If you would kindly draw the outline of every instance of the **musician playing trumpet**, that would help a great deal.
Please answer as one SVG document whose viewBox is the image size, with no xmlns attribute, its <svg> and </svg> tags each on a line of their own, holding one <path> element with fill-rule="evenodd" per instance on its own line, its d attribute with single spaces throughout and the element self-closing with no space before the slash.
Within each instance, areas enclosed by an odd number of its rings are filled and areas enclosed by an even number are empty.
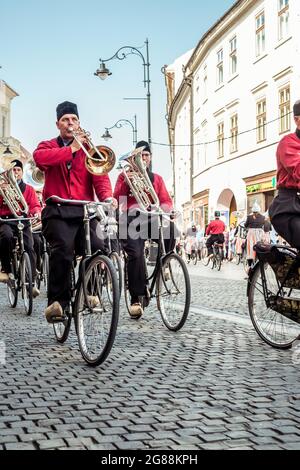
<svg viewBox="0 0 300 470">
<path fill-rule="evenodd" d="M 0 282 L 8 283 L 11 272 L 11 265 L 12 251 L 14 247 L 14 237 L 18 235 L 17 222 L 10 221 L 8 222 L 0 222 L 0 255 L 1 263 Z M 23 196 L 28 206 L 28 214 L 24 214 L 25 217 L 40 217 L 41 211 L 38 199 L 34 189 L 29 185 L 24 183 L 23 178 L 23 165 L 21 161 L 16 159 L 10 163 L 14 163 L 13 171 L 16 181 Z M 23 231 L 24 241 L 24 246 L 30 258 L 33 278 L 33 281 L 35 279 L 36 269 L 36 259 L 33 244 L 33 239 L 31 230 L 29 224 L 25 222 L 25 226 Z M 0 195 L 0 219 L 12 219 L 14 216 L 7 204 L 4 198 Z M 39 290 L 33 285 L 33 296 L 35 297 L 39 295 Z M 7 183 L 2 183 L 1 188 L 4 193 L 8 185 Z"/>
<path fill-rule="evenodd" d="M 143 314 L 143 305 L 139 299 L 148 297 L 147 290 L 146 269 L 144 259 L 144 246 L 147 239 L 157 240 L 158 236 L 158 220 L 156 216 L 144 215 L 142 217 L 137 209 L 139 205 L 126 180 L 122 172 L 117 180 L 114 192 L 114 197 L 119 201 L 121 214 L 119 221 L 120 227 L 121 241 L 122 245 L 128 256 L 128 286 L 131 298 L 130 314 L 132 318 L 137 319 Z M 142 141 L 137 143 L 136 148 L 144 147 L 142 153 L 142 159 L 147 169 L 147 173 L 151 182 L 158 199 L 160 207 L 167 212 L 172 211 L 173 203 L 161 176 L 150 171 L 150 166 L 152 154 L 148 142 Z M 174 224 L 171 224 L 172 230 L 169 224 L 164 229 L 165 248 L 167 253 L 173 249 L 175 245 L 174 232 Z M 127 224 L 127 231 L 122 227 Z M 136 223 L 136 231 L 129 228 L 133 229 Z"/>
<path fill-rule="evenodd" d="M 94 201 L 96 195 L 100 201 L 109 201 L 116 205 L 116 201 L 112 200 L 112 189 L 110 179 L 107 174 L 100 175 L 90 174 L 85 165 L 86 156 L 82 146 L 87 146 L 86 134 L 80 131 L 79 113 L 76 104 L 66 101 L 59 104 L 56 109 L 57 119 L 56 125 L 59 131 L 59 136 L 50 140 L 41 142 L 33 154 L 37 167 L 45 173 L 45 180 L 43 195 L 46 205 L 42 212 L 42 232 L 50 246 L 48 305 L 45 311 L 45 315 L 48 322 L 55 318 L 63 317 L 63 310 L 68 305 L 70 298 L 70 275 L 74 252 L 82 255 L 84 238 L 83 213 L 83 206 L 55 204 L 47 199 L 54 195 L 67 199 Z M 105 249 L 103 239 L 99 238 L 96 233 L 98 223 L 96 219 L 92 219 L 90 224 L 92 251 Z"/>
</svg>

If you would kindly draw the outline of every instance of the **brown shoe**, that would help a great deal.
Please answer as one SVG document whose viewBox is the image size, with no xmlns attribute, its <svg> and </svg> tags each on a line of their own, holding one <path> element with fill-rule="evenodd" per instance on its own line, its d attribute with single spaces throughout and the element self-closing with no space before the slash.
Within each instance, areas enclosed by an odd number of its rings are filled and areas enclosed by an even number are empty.
<svg viewBox="0 0 300 470">
<path fill-rule="evenodd" d="M 8 274 L 4 272 L 0 272 L 0 283 L 8 283 L 9 279 L 9 275 Z"/>
<path fill-rule="evenodd" d="M 130 317 L 136 319 L 140 318 L 143 314 L 143 309 L 141 303 L 133 303 L 130 307 L 129 311 L 130 315 Z"/>
<path fill-rule="evenodd" d="M 99 297 L 97 296 L 88 295 L 87 298 L 87 299 L 89 303 L 89 307 L 92 308 L 92 309 L 97 307 L 100 303 Z"/>
<path fill-rule="evenodd" d="M 35 298 L 39 296 L 40 294 L 40 293 L 39 289 L 35 286 L 33 286 L 32 290 L 33 298 Z"/>
<path fill-rule="evenodd" d="M 52 323 L 56 321 L 59 321 L 60 318 L 63 317 L 63 310 L 59 302 L 55 301 L 49 306 L 45 309 L 45 314 L 46 318 L 49 323 Z"/>
</svg>

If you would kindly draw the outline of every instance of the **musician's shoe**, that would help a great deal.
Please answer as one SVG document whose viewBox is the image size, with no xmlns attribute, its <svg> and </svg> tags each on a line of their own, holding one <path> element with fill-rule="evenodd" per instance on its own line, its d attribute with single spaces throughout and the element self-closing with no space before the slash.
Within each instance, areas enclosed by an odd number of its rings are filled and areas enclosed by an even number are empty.
<svg viewBox="0 0 300 470">
<path fill-rule="evenodd" d="M 89 307 L 92 308 L 96 308 L 100 303 L 99 297 L 97 296 L 88 295 L 87 298 L 87 299 L 89 303 Z"/>
<path fill-rule="evenodd" d="M 141 303 L 140 302 L 136 302 L 131 305 L 129 309 L 130 316 L 132 319 L 136 319 L 140 318 L 143 314 L 143 308 Z"/>
<path fill-rule="evenodd" d="M 33 286 L 32 291 L 33 298 L 35 298 L 39 296 L 40 294 L 40 293 L 39 289 L 35 286 Z"/>
<path fill-rule="evenodd" d="M 55 301 L 49 306 L 45 309 L 45 315 L 48 322 L 51 323 L 58 321 L 63 317 L 63 311 L 62 307 L 59 302 Z"/>
<path fill-rule="evenodd" d="M 10 278 L 9 279 L 9 274 L 8 274 L 4 272 L 0 272 L 0 283 L 8 283 L 8 282 Z"/>
</svg>

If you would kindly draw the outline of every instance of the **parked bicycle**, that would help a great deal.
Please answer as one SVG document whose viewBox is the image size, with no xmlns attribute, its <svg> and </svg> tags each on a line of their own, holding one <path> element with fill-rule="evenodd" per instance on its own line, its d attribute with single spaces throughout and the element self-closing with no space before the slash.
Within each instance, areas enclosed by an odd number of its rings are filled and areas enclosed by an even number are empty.
<svg viewBox="0 0 300 470">
<path fill-rule="evenodd" d="M 17 223 L 18 234 L 14 238 L 15 244 L 12 253 L 11 266 L 12 270 L 7 285 L 7 294 L 10 307 L 14 308 L 17 306 L 18 298 L 18 293 L 21 292 L 22 297 L 26 314 L 31 316 L 33 305 L 33 278 L 31 264 L 29 256 L 25 249 L 23 232 L 26 223 L 30 223 L 32 220 L 36 220 L 36 218 L 29 217 L 20 217 L 18 218 L 4 219 L 0 218 L 0 222 L 13 222 Z"/>
<path fill-rule="evenodd" d="M 50 200 L 56 203 L 83 206 L 84 211 L 85 251 L 76 270 L 75 258 L 71 272 L 71 299 L 69 305 L 65 308 L 63 317 L 58 319 L 53 325 L 54 331 L 57 341 L 61 343 L 65 342 L 68 337 L 73 317 L 78 340 L 80 351 L 84 360 L 91 366 L 96 366 L 102 363 L 107 357 L 113 345 L 116 333 L 119 315 L 119 286 L 116 271 L 112 261 L 98 251 L 92 254 L 91 250 L 90 229 L 90 220 L 98 215 L 98 207 L 104 207 L 109 208 L 111 204 L 96 202 L 62 199 L 53 195 Z"/>
<path fill-rule="evenodd" d="M 158 228 L 159 232 L 158 247 L 156 261 L 152 274 L 147 278 L 148 286 L 148 292 L 147 296 L 141 297 L 140 300 L 144 308 L 148 306 L 152 298 L 156 299 L 158 309 L 165 325 L 169 330 L 176 331 L 182 328 L 186 321 L 189 312 L 191 296 L 191 291 L 190 280 L 186 265 L 180 256 L 174 252 L 166 253 L 163 235 L 163 217 L 170 219 L 170 214 L 154 211 L 150 214 L 157 216 L 159 221 Z M 124 287 L 125 299 L 128 312 L 130 308 L 130 296 L 128 286 L 128 281 L 127 258 L 125 253 L 124 280 Z M 149 212 L 138 209 L 142 212 L 149 215 Z"/>
<path fill-rule="evenodd" d="M 248 287 L 247 291 L 249 314 L 254 327 L 258 334 L 266 343 L 275 348 L 286 349 L 290 348 L 296 340 L 300 338 L 300 278 L 299 274 L 300 262 L 300 252 L 288 247 L 284 245 L 269 245 L 259 242 L 255 247 L 257 255 L 257 259 L 256 263 L 249 273 Z"/>
</svg>

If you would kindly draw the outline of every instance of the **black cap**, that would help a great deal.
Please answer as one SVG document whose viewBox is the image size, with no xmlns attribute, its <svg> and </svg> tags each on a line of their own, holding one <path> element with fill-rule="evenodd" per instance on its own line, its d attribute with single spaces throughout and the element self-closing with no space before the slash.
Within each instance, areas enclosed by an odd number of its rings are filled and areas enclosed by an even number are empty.
<svg viewBox="0 0 300 470">
<path fill-rule="evenodd" d="M 14 167 L 20 167 L 23 171 L 23 164 L 20 160 L 16 159 L 15 159 L 11 161 L 11 163 L 15 163 Z"/>
<path fill-rule="evenodd" d="M 293 107 L 293 112 L 294 116 L 300 116 L 300 100 L 299 100 L 297 101 L 296 101 Z"/>
<path fill-rule="evenodd" d="M 220 218 L 220 214 L 221 216 L 220 211 L 215 211 L 214 215 L 216 218 Z"/>
<path fill-rule="evenodd" d="M 56 109 L 57 117 L 57 121 L 58 121 L 66 114 L 75 114 L 79 119 L 79 116 L 77 106 L 76 104 L 66 101 L 59 104 Z"/>
<path fill-rule="evenodd" d="M 140 147 L 145 147 L 144 150 L 145 151 L 151 153 L 150 147 L 148 142 L 144 141 L 139 141 L 136 145 L 136 149 Z"/>
</svg>

